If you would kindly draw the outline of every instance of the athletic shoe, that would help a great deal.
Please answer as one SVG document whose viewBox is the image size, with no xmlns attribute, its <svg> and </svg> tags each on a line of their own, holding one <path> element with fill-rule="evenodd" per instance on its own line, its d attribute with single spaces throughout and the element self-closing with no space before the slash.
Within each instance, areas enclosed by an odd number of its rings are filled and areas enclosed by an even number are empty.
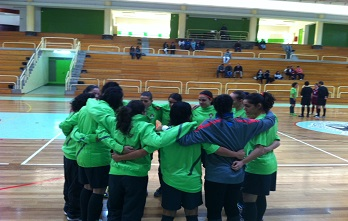
<svg viewBox="0 0 348 221">
<path fill-rule="evenodd" d="M 297 116 L 303 118 L 305 116 L 301 114 L 302 115 Z"/>
<path fill-rule="evenodd" d="M 315 115 L 315 118 L 320 118 L 320 116 L 319 115 Z"/>
<path fill-rule="evenodd" d="M 108 192 L 105 192 L 103 196 L 104 198 L 108 198 L 109 196 Z"/>
<path fill-rule="evenodd" d="M 162 191 L 160 186 L 156 191 L 155 190 L 154 197 L 157 197 L 155 198 L 160 197 L 162 196 Z"/>
<path fill-rule="evenodd" d="M 309 114 L 307 114 L 306 116 L 308 119 L 309 115 Z"/>
<path fill-rule="evenodd" d="M 290 116 L 298 116 L 294 113 L 290 113 Z"/>
</svg>

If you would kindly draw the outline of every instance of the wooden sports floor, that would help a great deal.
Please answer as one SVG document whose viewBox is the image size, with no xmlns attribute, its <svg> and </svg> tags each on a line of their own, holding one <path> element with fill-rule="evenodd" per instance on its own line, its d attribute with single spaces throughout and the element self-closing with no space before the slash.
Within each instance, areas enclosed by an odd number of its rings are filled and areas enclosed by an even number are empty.
<svg viewBox="0 0 348 221">
<path fill-rule="evenodd" d="M 288 104 L 277 104 L 273 109 L 279 119 L 279 133 L 281 140 L 281 146 L 275 151 L 279 164 L 277 190 L 268 197 L 268 208 L 263 221 L 348 221 L 348 138 L 345 130 L 348 124 L 348 106 L 329 105 L 327 109 L 327 117 L 323 119 L 289 117 Z M 66 220 L 63 211 L 63 155 L 61 149 L 64 137 L 59 133 L 58 124 L 68 115 L 70 98 L 43 97 L 38 95 L 32 96 L 27 95 L 18 97 L 0 96 L 0 221 L 25 220 L 43 220 L 62 221 Z M 154 198 L 153 194 L 158 186 L 157 170 L 158 161 L 154 158 L 149 178 L 148 196 L 143 220 L 150 221 L 160 220 L 161 214 L 160 199 Z M 205 220 L 206 211 L 204 205 L 199 208 L 199 220 Z M 185 220 L 183 211 L 179 210 L 176 220 Z M 296 124 L 302 123 L 315 130 L 304 129 Z M 106 220 L 106 208 L 101 219 Z M 301 109 L 297 106 L 297 113 Z"/>
</svg>

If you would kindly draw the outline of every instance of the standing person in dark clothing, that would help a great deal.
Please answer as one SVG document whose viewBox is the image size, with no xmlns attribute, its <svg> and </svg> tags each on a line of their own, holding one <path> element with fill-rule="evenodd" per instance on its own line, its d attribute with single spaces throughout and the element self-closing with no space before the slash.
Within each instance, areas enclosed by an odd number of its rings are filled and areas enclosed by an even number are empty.
<svg viewBox="0 0 348 221">
<path fill-rule="evenodd" d="M 311 96 L 313 92 L 313 89 L 309 86 L 309 82 L 307 81 L 306 80 L 305 85 L 302 89 L 301 92 L 302 99 L 301 97 L 301 106 L 302 104 L 301 111 L 301 115 L 298 116 L 300 117 L 304 117 L 304 114 L 305 106 L 307 106 L 307 113 L 306 117 L 309 117 L 310 107 L 311 100 Z"/>
<path fill-rule="evenodd" d="M 242 50 L 242 46 L 240 42 L 241 41 L 237 41 L 234 45 L 235 52 L 241 52 Z"/>
<path fill-rule="evenodd" d="M 320 114 L 321 108 L 321 106 L 323 110 L 323 114 L 322 117 L 325 118 L 326 114 L 326 102 L 328 98 L 329 93 L 327 88 L 324 86 L 324 82 L 323 81 L 319 81 L 318 83 L 319 85 L 318 92 L 317 115 L 314 117 L 319 118 L 320 118 Z"/>
<path fill-rule="evenodd" d="M 312 107 L 311 111 L 311 115 L 313 115 L 314 110 L 317 110 L 318 93 L 319 84 L 317 82 L 314 86 L 314 87 L 311 99 Z"/>
<path fill-rule="evenodd" d="M 176 46 L 174 42 L 172 42 L 170 46 L 170 49 L 173 49 L 171 50 L 170 51 L 170 54 L 175 54 L 175 52 Z"/>
</svg>

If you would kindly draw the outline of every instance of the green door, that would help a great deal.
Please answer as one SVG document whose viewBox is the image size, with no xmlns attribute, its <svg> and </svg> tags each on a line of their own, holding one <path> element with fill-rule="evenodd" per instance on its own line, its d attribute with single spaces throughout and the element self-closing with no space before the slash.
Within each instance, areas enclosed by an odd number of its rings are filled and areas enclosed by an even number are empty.
<svg viewBox="0 0 348 221">
<path fill-rule="evenodd" d="M 298 43 L 299 44 L 303 44 L 303 29 L 299 29 Z"/>
<path fill-rule="evenodd" d="M 65 78 L 70 68 L 71 60 L 71 58 L 56 58 L 52 57 L 50 58 L 49 59 L 49 84 L 65 84 Z"/>
</svg>

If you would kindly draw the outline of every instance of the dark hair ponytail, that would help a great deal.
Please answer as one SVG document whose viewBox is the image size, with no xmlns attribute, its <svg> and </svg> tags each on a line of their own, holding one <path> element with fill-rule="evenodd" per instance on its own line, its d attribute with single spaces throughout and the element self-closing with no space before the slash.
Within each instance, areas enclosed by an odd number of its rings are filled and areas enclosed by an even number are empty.
<svg viewBox="0 0 348 221">
<path fill-rule="evenodd" d="M 170 125 L 175 126 L 181 124 L 185 122 L 190 122 L 191 120 L 192 113 L 192 109 L 190 104 L 186 102 L 176 102 L 178 103 L 174 103 L 170 110 Z"/>
<path fill-rule="evenodd" d="M 272 94 L 267 92 L 264 92 L 260 94 L 258 93 L 252 93 L 246 96 L 245 99 L 246 100 L 248 100 L 248 102 L 256 106 L 256 105 L 260 103 L 261 104 L 264 111 L 267 112 L 273 107 L 275 100 L 275 99 Z"/>
<path fill-rule="evenodd" d="M 115 111 L 123 104 L 123 92 L 121 87 L 117 86 L 113 87 L 111 87 L 105 90 L 105 92 L 101 95 L 100 100 L 103 100 L 108 103 L 111 108 Z"/>
<path fill-rule="evenodd" d="M 117 120 L 116 129 L 121 131 L 124 135 L 129 136 L 131 136 L 130 131 L 132 127 L 132 117 L 138 114 L 140 114 L 144 112 L 145 111 L 145 107 L 143 103 L 141 101 L 137 100 L 132 100 L 125 106 L 119 109 L 117 116 Z"/>
<path fill-rule="evenodd" d="M 85 93 L 81 94 L 75 97 L 71 103 L 71 110 L 74 112 L 78 112 L 82 107 L 86 105 L 88 99 L 91 98 L 95 98 L 95 95 L 90 93 Z"/>
</svg>

